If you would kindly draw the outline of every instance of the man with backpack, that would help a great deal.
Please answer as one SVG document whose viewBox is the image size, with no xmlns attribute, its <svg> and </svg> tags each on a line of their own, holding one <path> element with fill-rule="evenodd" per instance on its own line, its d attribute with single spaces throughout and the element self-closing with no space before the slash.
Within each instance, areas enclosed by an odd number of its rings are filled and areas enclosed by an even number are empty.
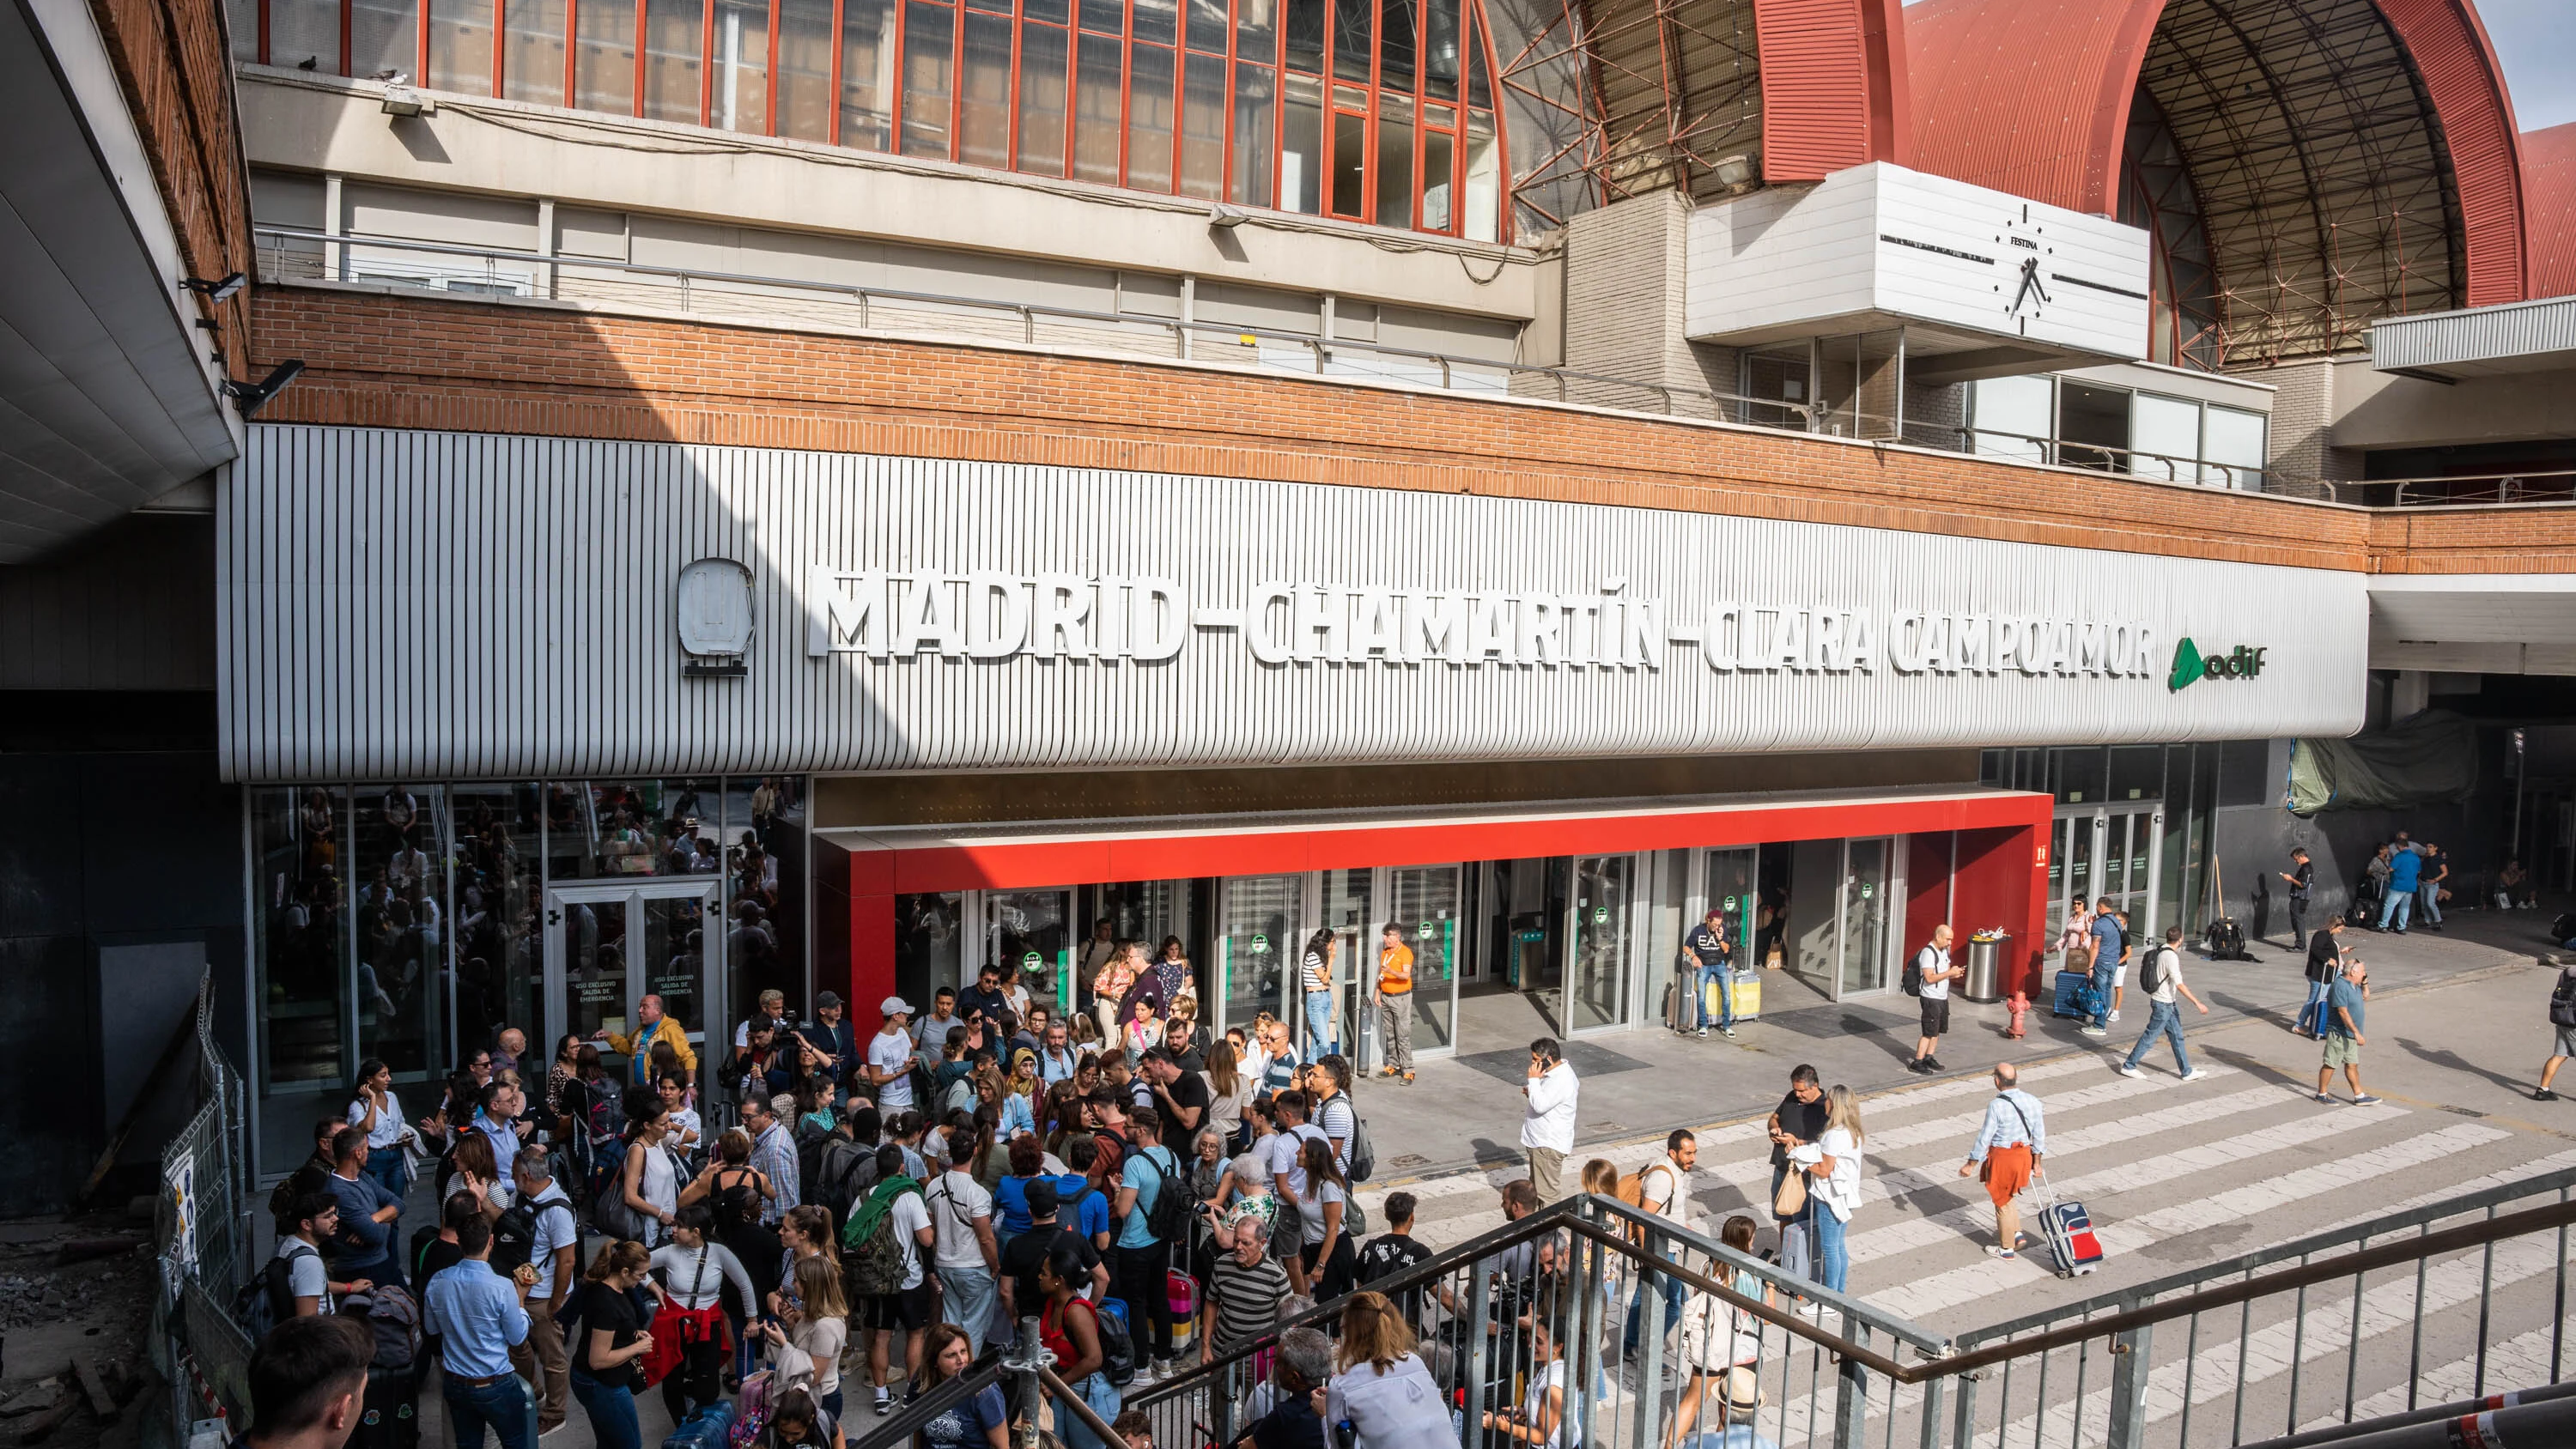
<svg viewBox="0 0 2576 1449">
<path fill-rule="evenodd" d="M 2088 930 L 2093 949 L 2088 992 L 2090 999 L 2086 1022 L 2079 1030 L 2082 1035 L 2097 1038 L 2106 1036 L 2111 1014 L 2112 991 L 2126 947 L 2125 938 L 2118 921 L 2114 899 L 2106 896 L 2098 900 Z"/>
<path fill-rule="evenodd" d="M 1666 1154 L 1645 1166 L 1636 1178 L 1636 1206 L 1684 1230 L 1690 1229 L 1689 1177 L 1695 1168 L 1698 1152 L 1695 1134 L 1686 1129 L 1677 1129 L 1668 1135 Z M 1632 1361 L 1637 1357 L 1649 1293 L 1641 1282 L 1632 1300 L 1623 1335 L 1623 1356 Z M 1660 1333 L 1670 1333 L 1680 1322 L 1688 1285 L 1676 1277 L 1664 1275 L 1661 1292 L 1665 1306 Z M 1668 1244 L 1662 1251 L 1669 1258 L 1672 1252 Z"/>
<path fill-rule="evenodd" d="M 972 1139 L 964 1132 L 945 1133 L 941 1150 L 944 1168 L 924 1192 L 935 1233 L 934 1265 L 942 1290 L 944 1320 L 965 1330 L 973 1352 L 980 1356 L 986 1340 L 996 1293 L 995 1283 L 999 1262 L 992 1220 L 993 1197 L 971 1174 Z"/>
<path fill-rule="evenodd" d="M 278 1322 L 294 1317 L 336 1313 L 334 1295 L 364 1291 L 371 1286 L 370 1280 L 359 1278 L 335 1282 L 330 1279 L 322 1245 L 335 1234 L 339 1204 L 329 1193 L 316 1190 L 298 1197 L 286 1222 L 288 1229 L 259 1282 L 272 1320 Z"/>
<path fill-rule="evenodd" d="M 2180 945 L 2185 934 L 2180 926 L 2168 927 L 2163 944 L 2148 952 L 2141 966 L 2140 986 L 2150 1002 L 2151 1016 L 2136 1044 L 2117 1070 L 2126 1077 L 2142 1076 L 2139 1063 L 2160 1035 L 2170 1038 L 2180 1079 L 2191 1082 L 2209 1074 L 2191 1066 L 2181 1026 L 2177 996 L 2190 1001 L 2202 1015 L 2208 1014 L 2208 1006 L 2192 992 L 2182 978 Z"/>
<path fill-rule="evenodd" d="M 892 1386 L 898 1376 L 909 1378 L 917 1364 L 932 1315 L 932 1296 L 924 1271 L 925 1254 L 936 1249 L 936 1236 L 920 1183 L 905 1173 L 902 1147 L 891 1141 L 879 1146 L 876 1158 L 877 1182 L 843 1227 L 844 1277 L 857 1325 L 868 1334 L 867 1355 L 877 1415 L 893 1413 Z M 904 1347 L 899 1358 L 892 1352 L 895 1335 L 902 1335 Z"/>
<path fill-rule="evenodd" d="M 581 1234 L 572 1203 L 560 1185 L 554 1182 L 544 1152 L 522 1153 L 512 1167 L 517 1199 L 494 1225 L 494 1244 L 487 1257 L 493 1272 L 510 1275 L 523 1263 L 533 1265 L 536 1274 L 524 1304 L 533 1329 L 512 1354 L 513 1366 L 539 1390 L 538 1419 L 540 1433 L 549 1433 L 566 1420 L 570 1390 L 569 1361 L 561 1320 L 580 1278 L 575 1266 Z"/>
<path fill-rule="evenodd" d="M 1940 1037 L 1948 1031 L 1951 982 L 1965 979 L 1965 968 L 1953 966 L 1950 948 L 1955 937 L 1952 927 L 1946 923 L 1936 926 L 1929 941 L 1907 964 L 1902 983 L 1907 994 L 1919 997 L 1920 1033 L 1915 1056 L 1907 1068 L 1923 1075 L 1944 1070 L 1935 1054 Z"/>
<path fill-rule="evenodd" d="M 366 1131 L 347 1126 L 333 1138 L 335 1168 L 324 1187 L 339 1208 L 333 1241 L 333 1258 L 348 1277 L 365 1277 L 375 1282 L 401 1284 L 406 1281 L 399 1259 L 397 1228 L 402 1205 L 376 1178 L 364 1171 L 369 1152 Z"/>
<path fill-rule="evenodd" d="M 1113 1257 L 1113 1295 L 1126 1303 L 1130 1335 L 1149 1324 L 1150 1333 L 1139 1356 L 1137 1382 L 1142 1385 L 1176 1372 L 1170 1292 L 1167 1278 L 1174 1244 L 1185 1239 L 1192 1216 L 1187 1177 L 1178 1157 L 1159 1142 L 1160 1116 L 1151 1108 L 1140 1108 L 1129 1117 L 1137 1143 L 1125 1154 L 1113 1213 L 1121 1219 Z"/>
<path fill-rule="evenodd" d="M 1349 1061 L 1336 1052 L 1317 1057 L 1306 1069 L 1302 1083 L 1310 1097 L 1310 1119 L 1332 1145 L 1337 1165 L 1356 1182 L 1369 1174 L 1354 1168 L 1354 1150 L 1359 1131 L 1357 1117 L 1347 1090 L 1350 1079 Z"/>
<path fill-rule="evenodd" d="M 2559 1068 L 2572 1056 L 2576 1056 L 2576 960 L 2563 965 L 2549 997 L 2548 1016 L 2554 1031 L 2553 1052 L 2544 1064 L 2539 1086 L 2531 1095 L 2535 1101 L 2552 1101 L 2560 1099 L 2551 1087 Z"/>
</svg>

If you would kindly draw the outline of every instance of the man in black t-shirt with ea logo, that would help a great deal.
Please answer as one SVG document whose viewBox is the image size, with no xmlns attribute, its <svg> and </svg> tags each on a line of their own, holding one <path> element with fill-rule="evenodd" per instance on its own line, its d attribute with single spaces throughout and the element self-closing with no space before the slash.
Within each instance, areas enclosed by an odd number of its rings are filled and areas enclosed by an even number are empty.
<svg viewBox="0 0 2576 1449">
<path fill-rule="evenodd" d="M 1686 1018 L 1697 1023 L 1696 1034 L 1704 1039 L 1708 1031 L 1706 1000 L 1713 984 L 1719 1003 L 1719 1032 L 1730 1038 L 1736 1035 L 1732 995 L 1732 948 L 1725 935 L 1723 910 L 1712 905 L 1701 922 L 1685 934 L 1684 945 L 1698 967 L 1689 989 L 1693 992 Z"/>
</svg>

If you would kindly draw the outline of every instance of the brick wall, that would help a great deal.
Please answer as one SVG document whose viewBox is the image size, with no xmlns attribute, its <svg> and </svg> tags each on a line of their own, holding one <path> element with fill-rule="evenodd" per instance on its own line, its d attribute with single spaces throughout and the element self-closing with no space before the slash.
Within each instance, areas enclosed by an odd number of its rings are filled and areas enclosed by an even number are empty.
<svg viewBox="0 0 2576 1449">
<path fill-rule="evenodd" d="M 1681 193 L 1667 189 L 1578 215 L 1567 224 L 1565 248 L 1565 367 L 1661 386 L 1730 394 L 1738 390 L 1734 350 L 1691 343 L 1686 336 L 1685 257 L 1688 202 Z M 1630 408 L 1642 406 L 1634 390 L 1601 383 L 1576 383 L 1570 400 Z M 1708 406 L 1676 400 L 1676 410 L 1705 414 Z"/>
<path fill-rule="evenodd" d="M 207 278 L 254 271 L 247 189 L 224 10 L 219 0 L 89 0 L 152 167 L 155 181 L 191 275 Z M 245 291 L 212 309 L 223 326 L 227 364 L 240 377 L 252 347 L 246 331 L 254 309 Z"/>
<path fill-rule="evenodd" d="M 592 314 L 554 305 L 439 298 L 414 292 L 319 286 L 256 289 L 261 354 L 254 366 L 300 355 L 311 370 L 263 411 L 262 420 L 725 444 L 1105 468 L 1485 494 L 1860 525 L 2038 543 L 2362 571 L 2398 571 L 2414 538 L 2361 510 L 2006 465 L 1973 457 L 1490 400 L 1186 366 Z M 2576 570 L 2576 512 L 2511 526 L 2517 568 Z M 2471 525 L 2423 519 L 2445 572 L 2492 567 Z"/>
<path fill-rule="evenodd" d="M 2333 364 L 2329 359 L 2276 367 L 2247 375 L 2278 387 L 2270 416 L 2268 449 L 2270 469 L 2291 479 L 2352 480 L 2361 477 L 2359 454 L 2330 446 L 2330 430 L 2334 413 Z"/>
</svg>

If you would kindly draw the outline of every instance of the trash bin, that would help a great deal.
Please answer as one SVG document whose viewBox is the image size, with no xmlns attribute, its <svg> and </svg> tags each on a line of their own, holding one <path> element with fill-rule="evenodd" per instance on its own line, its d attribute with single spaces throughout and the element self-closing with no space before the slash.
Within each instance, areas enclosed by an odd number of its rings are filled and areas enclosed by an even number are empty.
<svg viewBox="0 0 2576 1449">
<path fill-rule="evenodd" d="M 2007 935 L 1973 937 L 1968 944 L 1966 973 L 1962 994 L 1968 1001 L 1991 1004 L 1999 999 L 2000 964 L 2011 937 Z"/>
</svg>

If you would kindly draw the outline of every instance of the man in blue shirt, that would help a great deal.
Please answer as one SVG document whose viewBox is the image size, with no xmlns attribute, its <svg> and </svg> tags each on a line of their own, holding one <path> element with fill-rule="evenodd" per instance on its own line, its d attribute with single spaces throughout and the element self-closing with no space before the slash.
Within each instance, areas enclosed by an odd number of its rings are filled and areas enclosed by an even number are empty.
<svg viewBox="0 0 2576 1449">
<path fill-rule="evenodd" d="M 2389 881 L 2377 924 L 2381 931 L 2391 930 L 2392 915 L 2395 921 L 2395 934 L 2406 934 L 2421 876 L 2423 858 L 2411 845 L 2401 843 L 2392 854 Z"/>
<path fill-rule="evenodd" d="M 2381 1100 L 2365 1092 L 2358 1074 L 2361 1049 L 2365 1043 L 2364 1024 L 2367 983 L 2366 967 L 2357 960 L 2346 965 L 2343 976 L 2333 983 L 2326 1004 L 2325 1046 L 2315 1099 L 2324 1104 L 2335 1100 L 2328 1090 L 2334 1070 L 2340 1065 L 2352 1090 L 2355 1105 L 2375 1105 Z"/>
<path fill-rule="evenodd" d="M 2097 1038 L 2107 1036 L 2109 1003 L 2125 943 L 2116 915 L 2115 901 L 2108 897 L 2099 899 L 2090 928 L 2094 951 L 2091 969 L 2092 1012 L 2081 1034 Z"/>
<path fill-rule="evenodd" d="M 323 1185 L 338 1205 L 338 1227 L 331 1240 L 334 1267 L 343 1282 L 363 1278 L 377 1284 L 407 1285 L 396 1248 L 401 1202 L 364 1169 L 370 1151 L 365 1130 L 347 1126 L 333 1138 L 334 1170 Z"/>
<path fill-rule="evenodd" d="M 1148 1226 L 1157 1200 L 1162 1191 L 1187 1191 L 1187 1181 L 1176 1157 L 1158 1141 L 1162 1119 L 1153 1108 L 1139 1108 L 1127 1115 L 1136 1145 L 1124 1156 L 1115 1212 L 1122 1219 L 1113 1256 L 1113 1295 L 1128 1302 L 1130 1332 L 1136 1341 L 1139 1376 L 1164 1376 L 1174 1371 L 1173 1326 L 1166 1276 L 1170 1263 L 1169 1245 Z"/>
<path fill-rule="evenodd" d="M 424 1303 L 425 1329 L 439 1336 L 443 1392 L 456 1449 L 482 1449 L 487 1425 L 497 1436 L 503 1449 L 534 1449 L 531 1404 L 524 1385 L 511 1369 L 510 1350 L 526 1341 L 531 1324 L 523 1301 L 535 1274 L 529 1269 L 507 1279 L 490 1269 L 491 1228 L 479 1215 L 456 1229 L 463 1260 L 437 1274 L 427 1286 Z"/>
</svg>

